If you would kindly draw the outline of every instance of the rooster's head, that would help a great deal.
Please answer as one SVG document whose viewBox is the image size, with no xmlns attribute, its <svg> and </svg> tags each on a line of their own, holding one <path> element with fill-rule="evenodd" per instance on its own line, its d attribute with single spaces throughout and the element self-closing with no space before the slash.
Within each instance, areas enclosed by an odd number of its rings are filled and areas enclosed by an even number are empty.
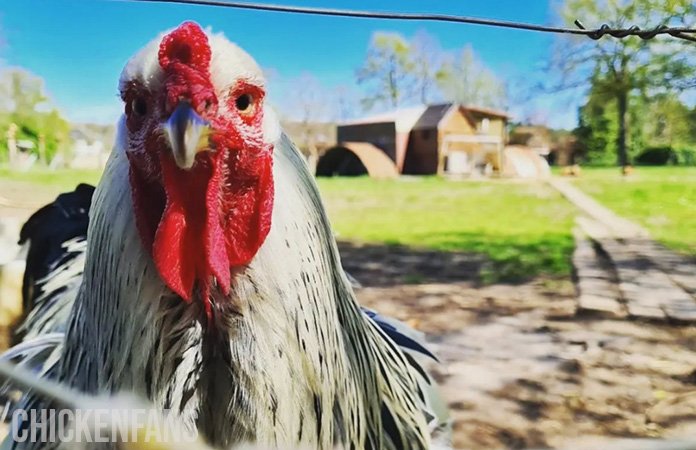
<svg viewBox="0 0 696 450">
<path fill-rule="evenodd" d="M 269 117 L 264 117 L 265 89 L 262 72 L 252 58 L 221 35 L 207 33 L 193 22 L 186 22 L 174 30 L 161 36 L 134 56 L 127 64 L 121 77 L 120 94 L 126 108 L 123 121 L 135 218 L 141 240 L 151 254 L 159 274 L 168 287 L 186 300 L 191 300 L 195 288 L 201 289 L 206 299 L 212 287 L 229 292 L 232 271 L 249 263 L 263 243 L 270 229 L 273 204 L 272 151 L 277 132 Z"/>
</svg>

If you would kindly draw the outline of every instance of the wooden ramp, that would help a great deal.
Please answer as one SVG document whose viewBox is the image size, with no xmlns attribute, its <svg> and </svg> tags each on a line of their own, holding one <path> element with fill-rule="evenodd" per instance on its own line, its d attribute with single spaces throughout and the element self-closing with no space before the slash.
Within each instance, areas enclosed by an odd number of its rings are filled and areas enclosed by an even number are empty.
<svg viewBox="0 0 696 450">
<path fill-rule="evenodd" d="M 645 248 L 653 249 L 654 245 L 643 238 L 632 238 L 619 240 L 612 236 L 607 228 L 600 223 L 591 219 L 579 218 L 578 222 L 582 231 L 577 239 L 587 239 L 602 251 L 600 256 L 596 252 L 589 258 L 574 257 L 574 266 L 578 267 L 578 284 L 580 293 L 578 303 L 581 309 L 609 312 L 618 317 L 628 316 L 655 320 L 670 320 L 684 322 L 696 322 L 696 298 L 674 279 L 672 272 L 663 270 L 668 267 Z M 591 290 L 582 287 L 587 285 L 596 287 L 596 291 L 603 293 L 604 302 L 597 301 Z M 675 275 L 686 284 L 691 284 L 693 276 L 689 277 L 682 274 Z M 611 265 L 602 264 L 601 255 L 605 255 Z M 588 301 L 587 296 L 588 291 L 593 301 Z M 615 304 L 619 304 L 621 308 L 614 308 Z M 606 267 L 603 271 L 596 267 Z M 615 283 L 605 282 L 614 279 Z M 611 288 L 617 286 L 618 290 Z"/>
<path fill-rule="evenodd" d="M 581 229 L 576 229 L 574 233 L 576 246 L 573 256 L 573 265 L 575 270 L 576 286 L 578 301 L 578 306 L 580 310 L 600 312 L 616 317 L 625 317 L 627 313 L 617 286 L 615 273 L 609 259 Z"/>
<path fill-rule="evenodd" d="M 569 200 L 585 212 L 586 216 L 578 218 L 578 228 L 575 233 L 576 249 L 573 258 L 578 296 L 578 310 L 597 312 L 619 318 L 628 317 L 651 320 L 661 320 L 696 324 L 696 265 L 687 259 L 667 249 L 651 239 L 645 229 L 616 215 L 565 181 L 554 179 L 550 183 Z"/>
</svg>

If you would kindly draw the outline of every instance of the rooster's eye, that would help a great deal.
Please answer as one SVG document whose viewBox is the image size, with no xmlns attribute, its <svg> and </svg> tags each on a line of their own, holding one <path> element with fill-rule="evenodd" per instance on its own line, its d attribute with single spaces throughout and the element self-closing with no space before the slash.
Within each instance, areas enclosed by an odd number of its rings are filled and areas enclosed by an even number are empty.
<svg viewBox="0 0 696 450">
<path fill-rule="evenodd" d="M 131 104 L 131 108 L 134 113 L 138 116 L 142 117 L 146 115 L 147 111 L 147 105 L 146 101 L 142 98 L 138 98 L 134 99 Z"/>
<path fill-rule="evenodd" d="M 247 93 L 248 94 L 243 94 L 238 97 L 235 101 L 235 105 L 238 110 L 242 113 L 246 113 L 250 112 L 252 105 L 253 100 L 251 95 Z"/>
</svg>

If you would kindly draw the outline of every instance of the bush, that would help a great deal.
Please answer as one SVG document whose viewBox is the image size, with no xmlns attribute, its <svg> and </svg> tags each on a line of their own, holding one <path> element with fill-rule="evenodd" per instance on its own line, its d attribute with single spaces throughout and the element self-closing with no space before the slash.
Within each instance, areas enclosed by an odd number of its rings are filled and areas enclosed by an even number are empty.
<svg viewBox="0 0 696 450">
<path fill-rule="evenodd" d="M 696 165 L 696 151 L 692 148 L 681 148 L 676 150 L 676 153 L 679 165 L 692 166 Z"/>
<path fill-rule="evenodd" d="M 638 165 L 653 166 L 672 164 L 679 164 L 679 159 L 677 153 L 670 146 L 661 146 L 659 147 L 649 147 L 639 154 L 635 160 Z"/>
</svg>

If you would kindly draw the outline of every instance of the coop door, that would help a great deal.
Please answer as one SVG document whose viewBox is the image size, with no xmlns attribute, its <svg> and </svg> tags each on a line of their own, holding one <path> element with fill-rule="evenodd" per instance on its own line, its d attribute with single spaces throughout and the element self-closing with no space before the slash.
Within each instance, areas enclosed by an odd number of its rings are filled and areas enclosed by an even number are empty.
<svg viewBox="0 0 696 450">
<path fill-rule="evenodd" d="M 470 172 L 470 164 L 469 157 L 468 153 L 464 152 L 453 152 L 448 155 L 447 160 L 446 171 L 453 174 L 464 174 Z"/>
</svg>

